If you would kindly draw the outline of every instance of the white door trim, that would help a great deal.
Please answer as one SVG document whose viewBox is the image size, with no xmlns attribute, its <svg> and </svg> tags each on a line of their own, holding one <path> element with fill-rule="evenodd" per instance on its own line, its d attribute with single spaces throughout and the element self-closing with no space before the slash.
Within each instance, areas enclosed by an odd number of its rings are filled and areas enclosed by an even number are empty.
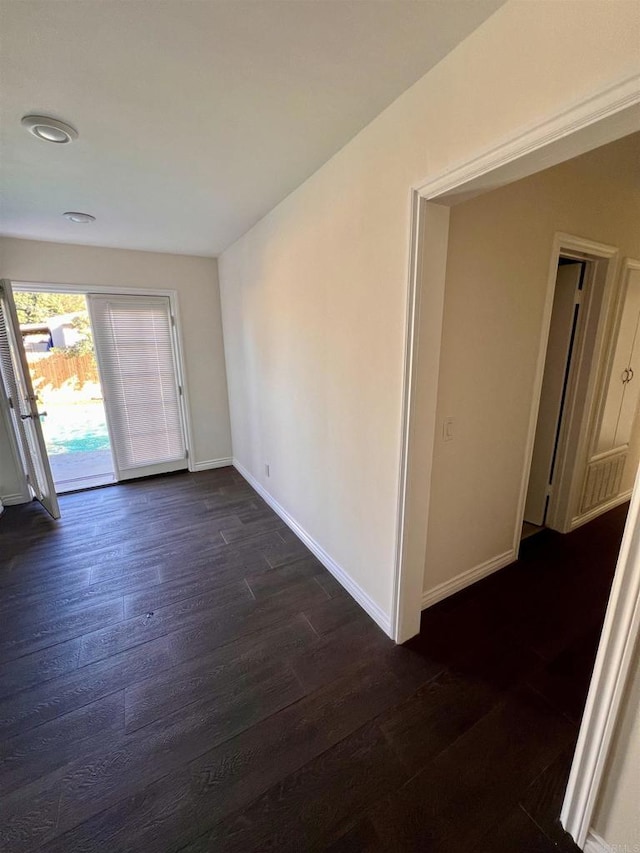
<svg viewBox="0 0 640 853">
<path fill-rule="evenodd" d="M 420 196 L 427 199 L 443 198 L 449 196 L 483 192 L 514 181 L 565 160 L 570 159 L 589 149 L 638 130 L 640 100 L 640 74 L 636 73 L 589 97 L 541 123 L 532 126 L 467 161 L 426 180 L 416 188 Z M 593 131 L 588 142 L 582 140 L 579 136 L 586 128 Z M 534 155 L 529 169 L 525 164 L 529 155 Z M 545 158 L 539 158 L 539 151 L 545 150 Z M 567 145 L 557 146 L 561 140 L 567 140 Z M 572 137 L 575 141 L 575 147 L 568 142 Z M 514 163 L 514 169 L 504 169 Z"/>
<path fill-rule="evenodd" d="M 399 478 L 394 594 L 392 608 L 392 637 L 398 642 L 403 642 L 419 632 L 423 582 L 433 449 L 436 430 L 436 411 L 441 340 L 449 217 L 449 207 L 428 203 L 415 190 L 412 194 L 412 233 L 410 259 L 409 293 L 407 304 L 403 396 L 402 445 Z M 423 274 L 442 284 L 431 292 L 428 299 L 424 301 L 421 284 Z M 429 352 L 425 354 L 424 341 L 429 343 Z"/>
<path fill-rule="evenodd" d="M 125 295 L 142 296 L 163 296 L 169 298 L 171 314 L 174 319 L 174 337 L 178 375 L 178 381 L 182 388 L 182 415 L 188 455 L 188 471 L 195 471 L 193 434 L 191 414 L 191 409 L 184 355 L 184 347 L 178 295 L 177 291 L 173 289 L 127 287 L 115 285 L 69 284 L 34 282 L 21 280 L 12 282 L 14 289 L 23 291 L 65 293 Z"/>
<path fill-rule="evenodd" d="M 583 847 L 588 833 L 618 717 L 622 698 L 628 681 L 636 642 L 640 632 L 640 470 L 637 475 L 598 651 L 561 815 L 561 822 L 579 847 Z"/>
<path fill-rule="evenodd" d="M 561 255 L 572 255 L 575 259 L 607 263 L 597 321 L 598 330 L 590 354 L 585 351 L 586 331 L 597 296 L 595 292 L 595 278 L 590 284 L 585 302 L 582 307 L 569 385 L 558 445 L 557 475 L 554 479 L 554 489 L 549 505 L 549 524 L 555 529 L 568 532 L 574 515 L 586 467 L 587 445 L 590 439 L 593 408 L 602 365 L 616 276 L 617 248 L 565 233 L 555 233 L 550 260 L 544 310 L 530 413 L 513 542 L 514 554 L 518 554 L 536 432 L 559 259 Z M 590 368 L 584 400 L 579 406 L 577 400 L 578 383 L 585 380 L 579 373 L 584 362 Z M 580 435 L 568 460 L 568 449 L 574 425 L 580 425 Z"/>
</svg>

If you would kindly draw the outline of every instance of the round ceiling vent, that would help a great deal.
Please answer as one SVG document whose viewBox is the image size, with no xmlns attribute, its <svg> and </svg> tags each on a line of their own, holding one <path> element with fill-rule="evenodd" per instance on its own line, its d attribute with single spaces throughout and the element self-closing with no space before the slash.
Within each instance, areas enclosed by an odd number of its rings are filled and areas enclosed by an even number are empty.
<svg viewBox="0 0 640 853">
<path fill-rule="evenodd" d="M 62 121 L 47 116 L 31 115 L 26 115 L 21 120 L 21 124 L 31 133 L 39 139 L 49 142 L 59 144 L 63 144 L 71 142 L 79 137 L 77 131 L 70 125 Z"/>
<path fill-rule="evenodd" d="M 90 214 L 81 212 L 68 211 L 63 214 L 66 218 L 72 222 L 81 224 L 85 224 L 90 223 L 95 221 L 96 217 Z"/>
</svg>

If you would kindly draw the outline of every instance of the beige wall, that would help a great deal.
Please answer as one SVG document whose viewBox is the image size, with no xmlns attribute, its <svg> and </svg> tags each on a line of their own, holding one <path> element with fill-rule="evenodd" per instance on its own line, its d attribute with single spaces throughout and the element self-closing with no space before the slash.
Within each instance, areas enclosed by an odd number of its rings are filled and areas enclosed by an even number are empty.
<svg viewBox="0 0 640 853">
<path fill-rule="evenodd" d="M 640 849 L 640 648 L 636 648 L 631 677 L 623 702 L 619 719 L 593 820 L 593 828 L 615 852 L 631 853 Z"/>
<path fill-rule="evenodd" d="M 220 269 L 234 449 L 234 455 L 389 617 L 391 611 L 397 504 L 411 187 L 572 105 L 577 101 L 638 71 L 637 38 L 640 10 L 634 2 L 516 2 L 512 0 L 361 132 L 331 160 L 220 257 Z M 265 478 L 264 461 L 271 464 L 271 477 Z"/>
<path fill-rule="evenodd" d="M 89 247 L 5 238 L 0 238 L 0 277 L 13 280 L 60 284 L 105 285 L 110 286 L 173 289 L 178 293 L 194 445 L 191 451 L 195 464 L 231 457 L 231 445 L 216 259 L 209 258 Z M 4 423 L 0 421 L 0 496 L 17 492 L 15 466 L 9 453 Z"/>
<path fill-rule="evenodd" d="M 513 544 L 551 252 L 555 232 L 560 231 L 618 247 L 622 256 L 640 257 L 640 137 L 637 133 L 563 164 L 460 205 L 451 210 L 437 417 L 438 425 L 448 416 L 455 419 L 455 439 L 445 443 L 438 434 L 435 450 L 425 576 L 425 591 L 510 550 Z M 631 489 L 638 461 L 637 441 L 628 459 L 623 488 Z"/>
</svg>

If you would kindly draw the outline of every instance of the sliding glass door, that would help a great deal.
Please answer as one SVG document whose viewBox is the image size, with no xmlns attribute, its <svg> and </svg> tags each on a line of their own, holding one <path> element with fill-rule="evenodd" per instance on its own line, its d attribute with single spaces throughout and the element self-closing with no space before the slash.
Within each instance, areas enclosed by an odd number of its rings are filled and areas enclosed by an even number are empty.
<svg viewBox="0 0 640 853">
<path fill-rule="evenodd" d="M 182 405 L 182 391 L 179 380 L 174 337 L 174 326 L 168 297 L 89 294 L 88 299 L 96 354 L 104 396 L 107 421 L 118 480 L 184 469 L 188 466 Z"/>
</svg>

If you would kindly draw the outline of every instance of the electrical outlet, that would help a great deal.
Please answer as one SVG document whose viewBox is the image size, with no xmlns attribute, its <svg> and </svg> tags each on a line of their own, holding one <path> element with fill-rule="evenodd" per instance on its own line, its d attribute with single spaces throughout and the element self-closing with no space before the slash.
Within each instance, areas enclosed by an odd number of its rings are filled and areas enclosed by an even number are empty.
<svg viewBox="0 0 640 853">
<path fill-rule="evenodd" d="M 443 423 L 443 437 L 444 441 L 449 441 L 453 440 L 454 436 L 454 422 L 453 418 L 446 418 Z"/>
<path fill-rule="evenodd" d="M 269 463 L 265 463 L 264 467 L 266 478 L 270 477 L 270 465 Z"/>
</svg>

